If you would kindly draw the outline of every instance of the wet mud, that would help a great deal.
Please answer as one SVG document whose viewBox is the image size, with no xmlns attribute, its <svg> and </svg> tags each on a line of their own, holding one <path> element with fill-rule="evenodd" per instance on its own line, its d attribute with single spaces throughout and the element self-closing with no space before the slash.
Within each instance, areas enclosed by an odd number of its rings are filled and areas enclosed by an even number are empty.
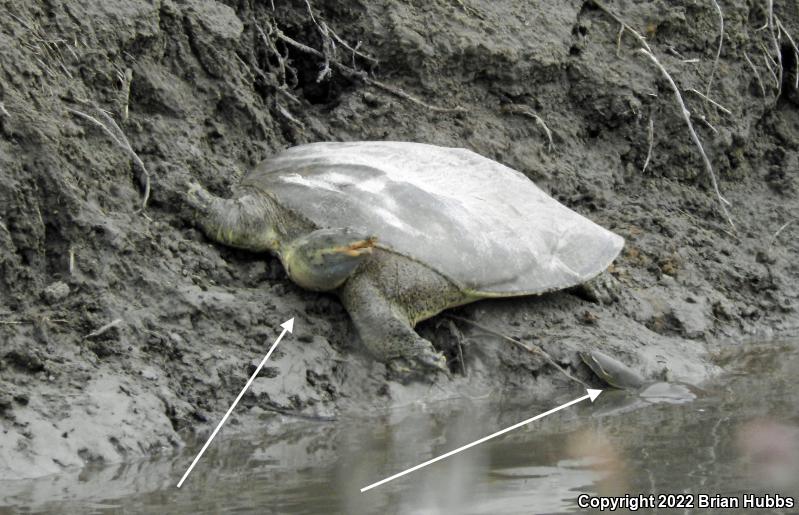
<svg viewBox="0 0 799 515">
<path fill-rule="evenodd" d="M 718 65 L 719 17 L 712 3 L 608 1 L 602 9 L 594 1 L 332 1 L 307 3 L 197 0 L 130 0 L 70 2 L 4 2 L 0 33 L 0 479 L 42 476 L 69 468 L 171 453 L 207 433 L 224 413 L 288 318 L 296 317 L 295 334 L 282 343 L 226 427 L 226 431 L 278 431 L 286 417 L 329 419 L 425 400 L 516 391 L 547 398 L 575 385 L 541 356 L 444 314 L 419 325 L 419 331 L 450 356 L 455 378 L 429 377 L 403 384 L 363 352 L 344 309 L 335 297 L 301 290 L 290 282 L 275 258 L 220 247 L 199 232 L 181 198 L 188 180 L 198 181 L 217 194 L 229 195 L 245 171 L 282 148 L 311 141 L 404 140 L 468 148 L 519 170 L 560 202 L 626 238 L 625 248 L 597 289 L 577 289 L 528 298 L 481 301 L 452 312 L 544 350 L 562 367 L 585 382 L 594 380 L 577 353 L 595 347 L 627 363 L 649 379 L 699 382 L 721 370 L 706 356 L 709 348 L 796 331 L 796 172 L 799 161 L 799 93 L 796 89 L 796 55 L 786 34 L 799 35 L 799 8 L 789 1 L 773 3 L 782 36 L 773 47 L 766 2 L 721 1 L 725 33 Z M 717 178 L 735 226 L 729 224 L 667 80 L 638 49 L 640 45 L 607 11 L 641 33 L 678 85 Z M 123 147 L 125 139 L 147 169 L 146 173 Z M 109 116 L 121 131 L 104 131 Z"/>
</svg>

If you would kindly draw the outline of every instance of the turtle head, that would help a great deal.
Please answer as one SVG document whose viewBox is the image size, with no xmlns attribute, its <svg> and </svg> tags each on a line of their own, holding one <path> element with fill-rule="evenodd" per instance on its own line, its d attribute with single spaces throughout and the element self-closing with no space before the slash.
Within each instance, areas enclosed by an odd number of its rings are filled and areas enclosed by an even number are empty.
<svg viewBox="0 0 799 515">
<path fill-rule="evenodd" d="M 346 228 L 319 229 L 294 240 L 281 252 L 281 258 L 286 271 L 293 281 L 303 288 L 316 291 L 331 291 L 342 285 L 355 270 L 371 253 L 377 239 L 373 236 L 368 236 Z"/>
<path fill-rule="evenodd" d="M 185 197 L 185 201 L 192 210 L 196 222 L 203 230 L 209 238 L 229 246 L 255 251 L 276 250 L 278 237 L 275 227 L 276 216 L 270 200 L 265 195 L 248 194 L 232 199 L 226 199 L 215 196 L 196 183 L 189 183 Z"/>
</svg>

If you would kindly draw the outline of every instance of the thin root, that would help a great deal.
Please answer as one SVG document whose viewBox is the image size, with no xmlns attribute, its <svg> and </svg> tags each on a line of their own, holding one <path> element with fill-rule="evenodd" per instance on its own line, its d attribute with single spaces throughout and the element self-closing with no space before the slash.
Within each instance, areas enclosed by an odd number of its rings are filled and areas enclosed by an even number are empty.
<svg viewBox="0 0 799 515">
<path fill-rule="evenodd" d="M 459 105 L 453 108 L 448 108 L 431 105 L 411 95 L 400 89 L 371 78 L 364 72 L 348 66 L 337 60 L 329 60 L 331 66 L 337 69 L 349 77 L 358 79 L 369 85 L 373 86 L 416 104 L 430 111 L 442 113 L 464 112 L 467 110 Z M 301 43 L 284 34 L 281 30 L 276 27 L 270 27 L 274 32 L 277 38 L 301 51 L 325 59 L 324 53 Z"/>
<path fill-rule="evenodd" d="M 681 115 L 685 121 L 691 137 L 699 150 L 720 205 L 721 211 L 732 228 L 736 228 L 729 213 L 727 207 L 729 203 L 721 194 L 716 177 L 709 159 L 696 132 L 690 119 L 690 113 L 686 107 L 679 89 L 669 73 L 657 58 L 649 46 L 645 38 L 638 32 L 625 23 L 621 18 L 606 7 L 598 0 L 589 0 L 595 5 L 618 23 L 638 40 L 642 46 L 638 51 L 646 55 L 661 72 L 669 83 L 672 89 L 676 100 L 680 108 Z"/>
<path fill-rule="evenodd" d="M 709 100 L 714 75 L 718 65 L 723 44 L 724 34 L 724 19 L 722 11 L 717 1 L 715 0 L 711 0 L 719 15 L 719 43 L 716 55 L 711 68 L 706 89 L 705 98 Z"/>
<path fill-rule="evenodd" d="M 516 114 L 528 117 L 534 120 L 543 130 L 548 140 L 548 151 L 552 152 L 554 148 L 552 133 L 542 118 L 533 111 L 529 106 L 518 104 L 506 104 L 502 109 L 509 113 Z"/>
<path fill-rule="evenodd" d="M 650 114 L 648 126 L 648 149 L 646 157 L 642 169 L 642 174 L 645 173 L 651 159 L 653 147 L 654 133 L 654 128 L 653 119 Z"/>
<path fill-rule="evenodd" d="M 127 138 L 124 133 L 110 115 L 102 109 L 96 108 L 102 121 L 84 112 L 69 108 L 67 108 L 68 111 L 93 123 L 99 127 L 121 148 L 126 151 L 143 172 L 145 179 L 144 191 L 140 211 L 142 212 L 146 209 L 150 194 L 150 174 L 143 162 L 138 155 L 132 148 Z"/>
<path fill-rule="evenodd" d="M 109 330 L 123 323 L 123 319 L 118 318 L 106 324 L 94 331 L 85 336 L 84 339 L 90 339 L 99 336 L 103 334 Z"/>
<path fill-rule="evenodd" d="M 775 17 L 777 27 L 781 33 L 785 34 L 792 46 L 794 51 L 795 71 L 795 77 L 794 88 L 799 90 L 799 48 L 794 40 L 790 34 L 785 28 L 782 23 L 779 19 Z"/>
<path fill-rule="evenodd" d="M 673 90 L 674 96 L 692 139 L 698 148 L 711 181 L 722 211 L 730 226 L 734 229 L 735 225 L 728 211 L 727 206 L 729 203 L 721 194 L 715 174 L 713 170 L 712 165 L 694 128 L 690 118 L 690 113 L 686 107 L 679 89 L 671 76 L 651 51 L 642 48 L 638 50 L 649 58 L 653 63 L 661 72 L 668 82 Z"/>
<path fill-rule="evenodd" d="M 455 315 L 448 315 L 448 317 L 471 325 L 483 331 L 503 339 L 530 353 L 539 355 L 544 358 L 547 362 L 568 378 L 584 386 L 588 386 L 584 382 L 570 374 L 553 359 L 546 351 L 535 345 L 530 346 L 516 339 L 471 320 Z"/>
<path fill-rule="evenodd" d="M 765 87 L 760 75 L 756 67 L 747 54 L 744 50 L 743 54 L 745 59 L 751 68 L 756 78 L 762 94 L 762 96 L 765 100 L 766 94 Z"/>
<path fill-rule="evenodd" d="M 689 88 L 685 90 L 685 91 L 694 93 L 702 98 L 726 114 L 733 115 L 731 111 L 719 103 L 713 100 L 708 96 L 699 91 L 694 88 Z"/>
<path fill-rule="evenodd" d="M 768 246 L 768 250 L 770 250 L 773 245 L 776 241 L 779 235 L 791 224 L 797 220 L 795 219 L 791 219 L 778 228 L 776 232 L 772 236 Z"/>
</svg>

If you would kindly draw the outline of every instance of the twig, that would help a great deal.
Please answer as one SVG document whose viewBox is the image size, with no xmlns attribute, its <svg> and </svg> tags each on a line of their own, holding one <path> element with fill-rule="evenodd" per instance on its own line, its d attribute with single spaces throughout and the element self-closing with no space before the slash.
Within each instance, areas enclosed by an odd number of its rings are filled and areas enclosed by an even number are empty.
<svg viewBox="0 0 799 515">
<path fill-rule="evenodd" d="M 295 124 L 301 128 L 305 130 L 305 125 L 294 116 L 290 111 L 280 104 L 276 103 L 276 108 L 279 113 L 289 121 Z"/>
<path fill-rule="evenodd" d="M 715 72 L 719 61 L 724 39 L 724 20 L 722 11 L 717 1 L 715 0 L 711 0 L 719 15 L 719 43 L 716 55 L 712 65 L 706 88 L 705 98 L 709 99 L 712 84 Z"/>
<path fill-rule="evenodd" d="M 627 24 L 616 14 L 605 6 L 598 0 L 588 0 L 594 5 L 617 22 L 623 30 L 626 30 L 632 34 L 646 50 L 652 51 L 651 50 L 644 36 Z"/>
<path fill-rule="evenodd" d="M 323 54 L 325 59 L 322 70 L 321 70 L 316 82 L 320 82 L 331 74 L 330 61 L 336 60 L 336 43 L 338 43 L 343 47 L 352 53 L 353 68 L 355 68 L 355 56 L 358 56 L 370 62 L 374 65 L 378 64 L 377 59 L 358 50 L 360 46 L 360 41 L 354 48 L 345 41 L 331 28 L 323 21 L 318 21 L 314 15 L 310 0 L 305 0 L 307 10 L 312 21 L 316 26 L 322 37 Z"/>
<path fill-rule="evenodd" d="M 74 271 L 75 261 L 75 254 L 74 249 L 70 247 L 69 249 L 68 256 L 69 256 L 68 261 L 68 269 L 69 275 L 73 275 Z"/>
<path fill-rule="evenodd" d="M 276 58 L 278 62 L 279 70 L 279 74 L 282 79 L 283 84 L 285 84 L 285 61 L 282 56 L 277 50 L 272 39 L 267 36 L 259 25 L 253 17 L 253 22 L 255 27 L 262 39 L 265 43 L 268 49 Z"/>
<path fill-rule="evenodd" d="M 673 46 L 670 45 L 666 47 L 667 54 L 668 53 L 670 53 L 676 57 L 682 62 L 684 62 L 688 61 L 688 59 L 676 50 Z"/>
<path fill-rule="evenodd" d="M 259 76 L 269 85 L 273 87 L 276 91 L 284 96 L 293 103 L 297 104 L 301 104 L 301 101 L 294 95 L 288 91 L 288 86 L 284 81 L 282 85 L 276 84 L 273 76 L 267 74 L 262 70 L 256 66 L 251 66 L 243 60 L 237 55 L 235 56 L 238 60 L 245 68 L 249 73 L 255 72 Z"/>
<path fill-rule="evenodd" d="M 790 34 L 785 28 L 782 23 L 779 19 L 775 17 L 778 29 L 785 34 L 792 46 L 794 50 L 795 72 L 795 89 L 799 89 L 799 48 Z"/>
<path fill-rule="evenodd" d="M 464 112 L 467 110 L 459 105 L 453 108 L 447 108 L 430 105 L 398 88 L 394 87 L 371 78 L 364 72 L 347 66 L 336 60 L 331 60 L 330 64 L 337 69 L 350 77 L 356 78 L 367 84 L 384 90 L 394 95 L 416 104 L 430 111 L 442 113 Z M 286 35 L 278 28 L 274 27 L 275 34 L 279 39 L 301 51 L 324 59 L 324 54 L 320 51 L 299 42 Z"/>
<path fill-rule="evenodd" d="M 88 339 L 93 338 L 99 336 L 103 334 L 109 330 L 123 323 L 123 319 L 119 318 L 106 324 L 94 331 L 85 336 L 84 339 Z"/>
<path fill-rule="evenodd" d="M 35 324 L 38 322 L 35 320 L 0 320 L 0 325 L 20 325 Z M 39 322 L 64 323 L 68 323 L 70 320 L 62 319 L 51 319 L 47 317 L 43 317 L 39 319 L 38 318 Z"/>
<path fill-rule="evenodd" d="M 650 114 L 649 122 L 648 127 L 648 149 L 646 157 L 642 169 L 642 174 L 645 173 L 651 159 L 653 147 L 654 133 L 653 119 Z"/>
<path fill-rule="evenodd" d="M 66 61 L 59 45 L 63 45 L 77 61 L 78 59 L 77 55 L 66 40 L 62 39 L 51 39 L 47 33 L 37 23 L 33 22 L 29 23 L 16 15 L 9 13 L 9 15 L 26 28 L 32 36 L 35 41 L 34 43 L 22 42 L 21 44 L 32 51 L 36 55 L 35 59 L 41 66 L 44 71 L 53 78 L 60 78 L 58 73 L 50 66 L 43 61 L 40 56 L 45 58 L 49 62 L 55 61 L 66 78 L 72 79 L 73 75 L 66 66 Z"/>
<path fill-rule="evenodd" d="M 126 136 L 110 115 L 107 114 L 104 110 L 97 108 L 99 115 L 105 122 L 105 123 L 86 113 L 68 107 L 67 110 L 76 115 L 90 121 L 99 127 L 110 136 L 113 141 L 121 148 L 126 151 L 129 155 L 140 168 L 145 176 L 145 183 L 143 196 L 141 206 L 141 211 L 145 211 L 150 195 L 150 174 L 143 162 L 138 155 L 132 148 Z"/>
<path fill-rule="evenodd" d="M 776 55 L 776 60 L 771 56 L 769 52 L 762 43 L 759 43 L 764 54 L 764 59 L 769 70 L 776 83 L 777 89 L 777 93 L 775 98 L 779 98 L 781 94 L 783 71 L 782 58 L 779 41 L 780 31 L 776 28 L 774 23 L 775 17 L 773 13 L 773 0 L 768 0 L 768 14 L 766 24 L 760 29 L 768 28 Z M 772 67 L 769 61 L 775 65 L 776 72 Z"/>
<path fill-rule="evenodd" d="M 695 117 L 702 122 L 716 134 L 720 133 L 719 132 L 707 119 L 703 114 L 693 115 L 694 114 L 690 115 Z"/>
<path fill-rule="evenodd" d="M 692 138 L 699 150 L 720 204 L 721 209 L 731 227 L 736 228 L 727 209 L 728 201 L 722 196 L 710 161 L 706 154 L 699 138 L 694 129 L 690 119 L 690 113 L 686 108 L 679 89 L 669 73 L 656 57 L 643 36 L 624 22 L 621 18 L 614 13 L 597 0 L 589 0 L 596 6 L 621 25 L 638 39 L 642 46 L 638 51 L 647 56 L 655 65 L 659 69 L 670 85 Z"/>
<path fill-rule="evenodd" d="M 791 219 L 778 228 L 776 232 L 773 235 L 768 246 L 768 250 L 770 250 L 773 245 L 776 241 L 777 238 L 780 234 L 785 229 L 797 219 Z"/>
<path fill-rule="evenodd" d="M 728 202 L 721 194 L 712 165 L 692 124 L 690 118 L 690 113 L 687 109 L 680 93 L 679 89 L 671 76 L 651 51 L 643 48 L 638 50 L 648 57 L 653 63 L 658 68 L 669 83 L 673 91 L 675 99 L 678 104 L 682 116 L 685 121 L 691 137 L 699 150 L 705 165 L 706 170 L 709 175 L 721 209 L 729 224 L 734 229 L 735 225 L 727 209 Z"/>
<path fill-rule="evenodd" d="M 776 67 L 776 62 L 771 57 L 764 45 L 763 46 L 761 42 L 760 46 L 763 53 L 765 63 L 767 68 L 775 82 L 779 87 L 780 80 L 772 67 L 772 62 Z"/>
<path fill-rule="evenodd" d="M 775 17 L 773 13 L 773 0 L 768 0 L 768 18 L 767 23 L 776 55 L 777 69 L 778 73 L 777 88 L 777 93 L 776 98 L 780 97 L 782 89 L 783 68 L 781 51 L 779 41 L 779 36 L 780 34 L 778 29 L 776 30 L 774 21 Z"/>
<path fill-rule="evenodd" d="M 447 320 L 449 330 L 451 334 L 455 339 L 457 344 L 458 354 L 458 360 L 460 364 L 462 374 L 467 377 L 468 375 L 463 355 L 462 342 L 463 336 L 461 332 L 457 326 L 452 319 Z"/>
<path fill-rule="evenodd" d="M 447 113 L 466 112 L 467 110 L 461 106 L 450 108 L 435 106 L 427 103 L 400 89 L 368 77 L 364 74 L 363 74 L 357 72 L 354 74 L 366 83 L 390 93 L 400 98 L 407 100 L 420 106 L 432 112 Z M 340 63 L 333 63 L 337 65 Z"/>
<path fill-rule="evenodd" d="M 378 64 L 378 60 L 375 58 L 358 50 L 360 46 L 360 42 L 354 47 L 351 46 L 339 36 L 336 32 L 323 22 L 317 22 L 316 18 L 315 18 L 311 4 L 309 0 L 305 0 L 306 7 L 312 21 L 319 29 L 322 33 L 323 39 L 328 37 L 334 40 L 354 55 L 356 55 L 370 62 L 375 65 Z"/>
<path fill-rule="evenodd" d="M 457 340 L 458 352 L 458 356 L 461 367 L 461 370 L 464 376 L 468 376 L 468 371 L 467 371 L 463 355 L 462 343 L 461 343 L 460 339 Z"/>
<path fill-rule="evenodd" d="M 699 96 L 708 102 L 716 107 L 723 112 L 729 115 L 732 115 L 732 112 L 724 106 L 713 100 L 711 98 L 699 91 L 694 88 L 689 88 L 684 91 L 691 92 Z"/>
<path fill-rule="evenodd" d="M 766 90 L 759 73 L 753 62 L 751 60 L 745 50 L 743 53 L 745 59 L 751 68 L 755 75 L 761 91 L 763 99 L 766 97 Z"/>
<path fill-rule="evenodd" d="M 530 353 L 537 354 L 541 356 L 551 365 L 567 377 L 572 380 L 584 385 L 586 384 L 579 379 L 574 377 L 570 374 L 557 363 L 554 360 L 549 354 L 539 347 L 535 345 L 529 346 L 519 340 L 515 339 L 495 330 L 473 321 L 456 315 L 449 314 L 448 317 L 471 325 L 483 331 L 503 339 L 513 344 Z"/>
<path fill-rule="evenodd" d="M 335 60 L 336 52 L 335 44 L 329 34 L 329 30 L 326 24 L 322 23 L 323 24 L 316 24 L 321 35 L 322 43 L 323 65 L 317 77 L 316 81 L 318 84 L 332 75 L 332 70 L 330 66 L 330 61 Z"/>
<path fill-rule="evenodd" d="M 0 114 L 1 114 L 6 117 L 10 117 L 10 115 L 6 108 L 5 107 L 3 102 L 0 102 Z"/>
<path fill-rule="evenodd" d="M 551 153 L 554 148 L 552 133 L 541 117 L 534 112 L 529 106 L 518 104 L 508 104 L 503 106 L 503 110 L 509 113 L 521 115 L 531 118 L 542 128 L 548 140 L 548 149 Z"/>
<path fill-rule="evenodd" d="M 358 50 L 361 43 L 359 42 L 353 47 L 351 46 L 338 36 L 336 32 L 331 29 L 330 32 L 331 36 L 341 45 L 346 49 L 350 51 L 352 54 L 370 62 L 374 65 L 379 64 L 379 60 Z"/>
<path fill-rule="evenodd" d="M 757 30 L 763 30 L 773 25 L 773 0 L 767 0 L 767 16 L 765 24 Z"/>
</svg>

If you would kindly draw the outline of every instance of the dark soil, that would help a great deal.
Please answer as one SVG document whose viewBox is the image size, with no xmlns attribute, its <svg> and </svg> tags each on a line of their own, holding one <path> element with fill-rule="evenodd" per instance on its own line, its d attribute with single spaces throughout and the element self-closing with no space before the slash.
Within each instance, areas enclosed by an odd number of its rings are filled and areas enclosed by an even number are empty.
<svg viewBox="0 0 799 515">
<path fill-rule="evenodd" d="M 784 73 L 779 87 L 765 63 L 776 59 L 764 1 L 721 0 L 726 36 L 709 94 L 729 115 L 687 89 L 705 92 L 719 40 L 717 12 L 711 2 L 608 0 L 608 7 L 641 32 L 680 87 L 736 225 L 728 225 L 668 84 L 627 32 L 617 49 L 618 23 L 590 1 L 388 0 L 314 2 L 314 18 L 376 61 L 354 54 L 337 41 L 335 58 L 359 74 L 334 66 L 330 75 L 317 82 L 325 59 L 276 40 L 269 26 L 314 49 L 329 48 L 302 1 L 215 0 L 3 1 L 0 28 L 0 479 L 37 476 L 92 462 L 111 462 L 176 450 L 195 435 L 205 436 L 231 403 L 287 318 L 296 317 L 295 334 L 285 340 L 225 428 L 229 431 L 279 424 L 285 414 L 323 418 L 433 398 L 518 388 L 544 396 L 572 384 L 538 356 L 442 315 L 422 324 L 419 330 L 453 358 L 454 380 L 438 377 L 401 384 L 388 378 L 386 368 L 362 353 L 346 314 L 335 297 L 303 291 L 289 282 L 275 258 L 227 249 L 208 241 L 193 225 L 181 196 L 189 177 L 226 196 L 246 170 L 284 147 L 319 140 L 405 140 L 464 147 L 520 170 L 564 204 L 627 238 L 626 249 L 610 270 L 611 294 L 602 299 L 577 290 L 532 298 L 480 302 L 457 310 L 457 314 L 542 347 L 574 375 L 589 379 L 576 351 L 598 347 L 652 376 L 697 382 L 718 371 L 704 355 L 710 344 L 730 345 L 748 335 L 766 337 L 795 328 L 797 321 L 797 193 L 794 175 L 799 161 L 799 93 L 796 89 L 796 56 L 784 32 L 778 45 Z M 152 176 L 152 194 L 142 213 L 144 174 L 107 133 L 72 109 L 102 120 L 98 107 L 115 119 Z M 773 12 L 796 41 L 799 36 L 799 8 L 795 2 L 776 1 Z M 439 108 L 463 107 L 461 112 L 433 110 L 375 85 L 374 80 Z M 537 114 L 552 131 L 552 150 L 540 125 L 519 109 Z M 652 156 L 644 172 L 650 119 L 653 125 Z M 274 40 L 281 59 L 270 51 L 258 27 Z M 455 354 L 462 344 L 466 374 Z"/>
</svg>

